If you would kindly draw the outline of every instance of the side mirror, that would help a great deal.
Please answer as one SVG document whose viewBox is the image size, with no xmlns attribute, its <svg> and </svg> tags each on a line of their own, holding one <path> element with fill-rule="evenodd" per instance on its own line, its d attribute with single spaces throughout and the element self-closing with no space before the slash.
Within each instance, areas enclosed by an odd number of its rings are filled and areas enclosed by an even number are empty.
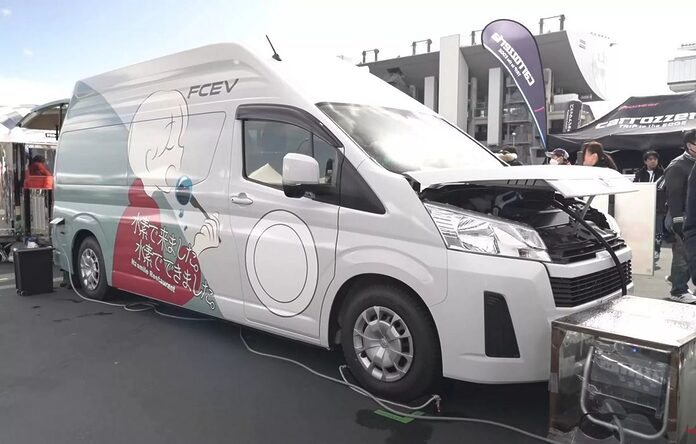
<svg viewBox="0 0 696 444">
<path fill-rule="evenodd" d="M 284 156 L 282 174 L 283 189 L 286 196 L 296 198 L 302 197 L 306 192 L 319 185 L 319 166 L 317 161 L 313 157 L 296 153 L 289 153 Z"/>
</svg>

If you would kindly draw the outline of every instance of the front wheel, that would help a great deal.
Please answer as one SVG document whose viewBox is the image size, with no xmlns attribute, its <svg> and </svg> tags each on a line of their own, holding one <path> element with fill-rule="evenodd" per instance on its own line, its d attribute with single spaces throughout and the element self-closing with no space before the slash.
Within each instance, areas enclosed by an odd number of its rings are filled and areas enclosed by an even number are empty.
<svg viewBox="0 0 696 444">
<path fill-rule="evenodd" d="M 86 238 L 81 242 L 77 257 L 77 276 L 79 280 L 80 287 L 85 296 L 92 299 L 103 300 L 107 298 L 108 289 L 108 285 L 106 280 L 105 267 L 102 251 L 98 242 L 94 237 L 91 236 Z"/>
<path fill-rule="evenodd" d="M 341 342 L 345 359 L 353 375 L 368 392 L 391 399 L 411 400 L 423 395 L 441 378 L 441 358 L 436 330 L 425 306 L 410 293 L 399 287 L 386 284 L 376 284 L 358 288 L 349 296 L 341 316 Z"/>
</svg>

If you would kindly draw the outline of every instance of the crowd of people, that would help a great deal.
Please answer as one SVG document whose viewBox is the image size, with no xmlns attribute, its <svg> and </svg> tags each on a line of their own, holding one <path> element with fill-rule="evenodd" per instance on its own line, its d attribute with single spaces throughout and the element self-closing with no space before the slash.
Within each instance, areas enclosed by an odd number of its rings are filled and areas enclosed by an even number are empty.
<svg viewBox="0 0 696 444">
<path fill-rule="evenodd" d="M 651 150 L 643 153 L 643 166 L 635 173 L 634 182 L 647 182 L 656 183 L 657 195 L 656 203 L 655 264 L 659 259 L 663 241 L 670 241 L 672 250 L 672 261 L 669 275 L 666 279 L 671 286 L 669 300 L 685 303 L 696 303 L 696 296 L 689 288 L 690 279 L 696 286 L 696 173 L 691 174 L 696 164 L 696 130 L 690 130 L 684 134 L 683 141 L 684 152 L 669 163 L 665 169 L 661 166 L 658 152 Z M 591 141 L 584 144 L 577 154 L 576 164 L 585 166 L 602 167 L 618 170 L 617 165 L 600 142 Z M 569 153 L 560 147 L 547 154 L 549 165 L 572 165 Z M 506 148 L 496 153 L 500 159 L 512 166 L 522 165 L 514 148 Z"/>
</svg>

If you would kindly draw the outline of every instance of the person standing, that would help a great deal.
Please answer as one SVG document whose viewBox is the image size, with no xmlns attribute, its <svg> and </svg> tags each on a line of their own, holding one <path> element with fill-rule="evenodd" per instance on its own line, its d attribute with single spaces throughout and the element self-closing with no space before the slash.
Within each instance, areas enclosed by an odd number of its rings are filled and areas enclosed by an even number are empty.
<svg viewBox="0 0 696 444">
<path fill-rule="evenodd" d="M 41 155 L 35 155 L 31 160 L 28 169 L 29 175 L 36 176 L 52 176 L 52 174 L 45 165 L 45 158 Z"/>
<path fill-rule="evenodd" d="M 646 151 L 643 155 L 644 165 L 635 175 L 634 182 L 653 183 L 657 183 L 664 174 L 664 170 L 659 163 L 659 154 L 655 151 Z M 655 238 L 654 260 L 655 264 L 659 260 L 661 251 L 662 235 L 664 227 L 665 209 L 664 192 L 657 192 L 656 198 Z"/>
<path fill-rule="evenodd" d="M 635 174 L 634 182 L 656 182 L 661 178 L 664 173 L 664 170 L 659 163 L 659 156 L 657 152 L 652 150 L 650 151 L 646 151 L 643 155 L 644 166 Z"/>
<path fill-rule="evenodd" d="M 612 158 L 605 152 L 602 143 L 595 141 L 591 141 L 583 144 L 582 152 L 583 166 L 590 166 L 610 168 L 618 171 L 618 168 Z"/>
<path fill-rule="evenodd" d="M 686 253 L 689 272 L 692 282 L 696 283 L 696 174 L 693 166 L 687 181 L 687 199 L 685 213 L 685 219 L 683 228 L 685 253 Z M 696 153 L 696 129 L 685 133 L 684 140 L 685 148 Z"/>
<path fill-rule="evenodd" d="M 549 155 L 550 158 L 549 163 L 551 165 L 571 165 L 569 159 L 569 155 L 567 151 L 561 148 L 555 148 Z"/>
<path fill-rule="evenodd" d="M 671 218 L 674 241 L 672 248 L 673 255 L 670 275 L 668 279 L 671 283 L 670 300 L 685 303 L 696 303 L 696 297 L 689 291 L 688 284 L 690 276 L 689 265 L 684 240 L 684 228 L 687 203 L 687 194 L 690 175 L 696 161 L 696 130 L 692 130 L 684 134 L 684 153 L 673 160 L 665 170 L 665 185 L 667 197 L 668 219 Z M 692 224 L 696 223 L 696 218 L 692 217 L 689 226 L 691 240 L 689 244 L 692 255 L 696 254 L 693 238 L 694 228 Z M 691 210 L 695 211 L 692 204 Z M 692 193 L 692 198 L 696 197 Z"/>
</svg>

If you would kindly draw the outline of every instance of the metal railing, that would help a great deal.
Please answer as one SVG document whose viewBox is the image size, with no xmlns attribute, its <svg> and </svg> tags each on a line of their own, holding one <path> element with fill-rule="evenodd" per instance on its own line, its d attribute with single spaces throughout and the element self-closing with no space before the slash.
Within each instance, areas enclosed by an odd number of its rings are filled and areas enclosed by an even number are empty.
<svg viewBox="0 0 696 444">
<path fill-rule="evenodd" d="M 431 51 L 432 40 L 431 39 L 428 39 L 424 40 L 414 41 L 411 43 L 412 49 L 412 55 L 416 55 L 416 50 L 417 44 L 421 43 L 425 43 L 427 47 L 427 53 L 430 53 Z"/>
<path fill-rule="evenodd" d="M 366 62 L 366 55 L 371 52 L 374 53 L 374 62 L 378 61 L 378 59 L 379 49 L 375 48 L 376 49 L 366 50 L 362 51 L 362 63 L 365 64 Z"/>
</svg>

